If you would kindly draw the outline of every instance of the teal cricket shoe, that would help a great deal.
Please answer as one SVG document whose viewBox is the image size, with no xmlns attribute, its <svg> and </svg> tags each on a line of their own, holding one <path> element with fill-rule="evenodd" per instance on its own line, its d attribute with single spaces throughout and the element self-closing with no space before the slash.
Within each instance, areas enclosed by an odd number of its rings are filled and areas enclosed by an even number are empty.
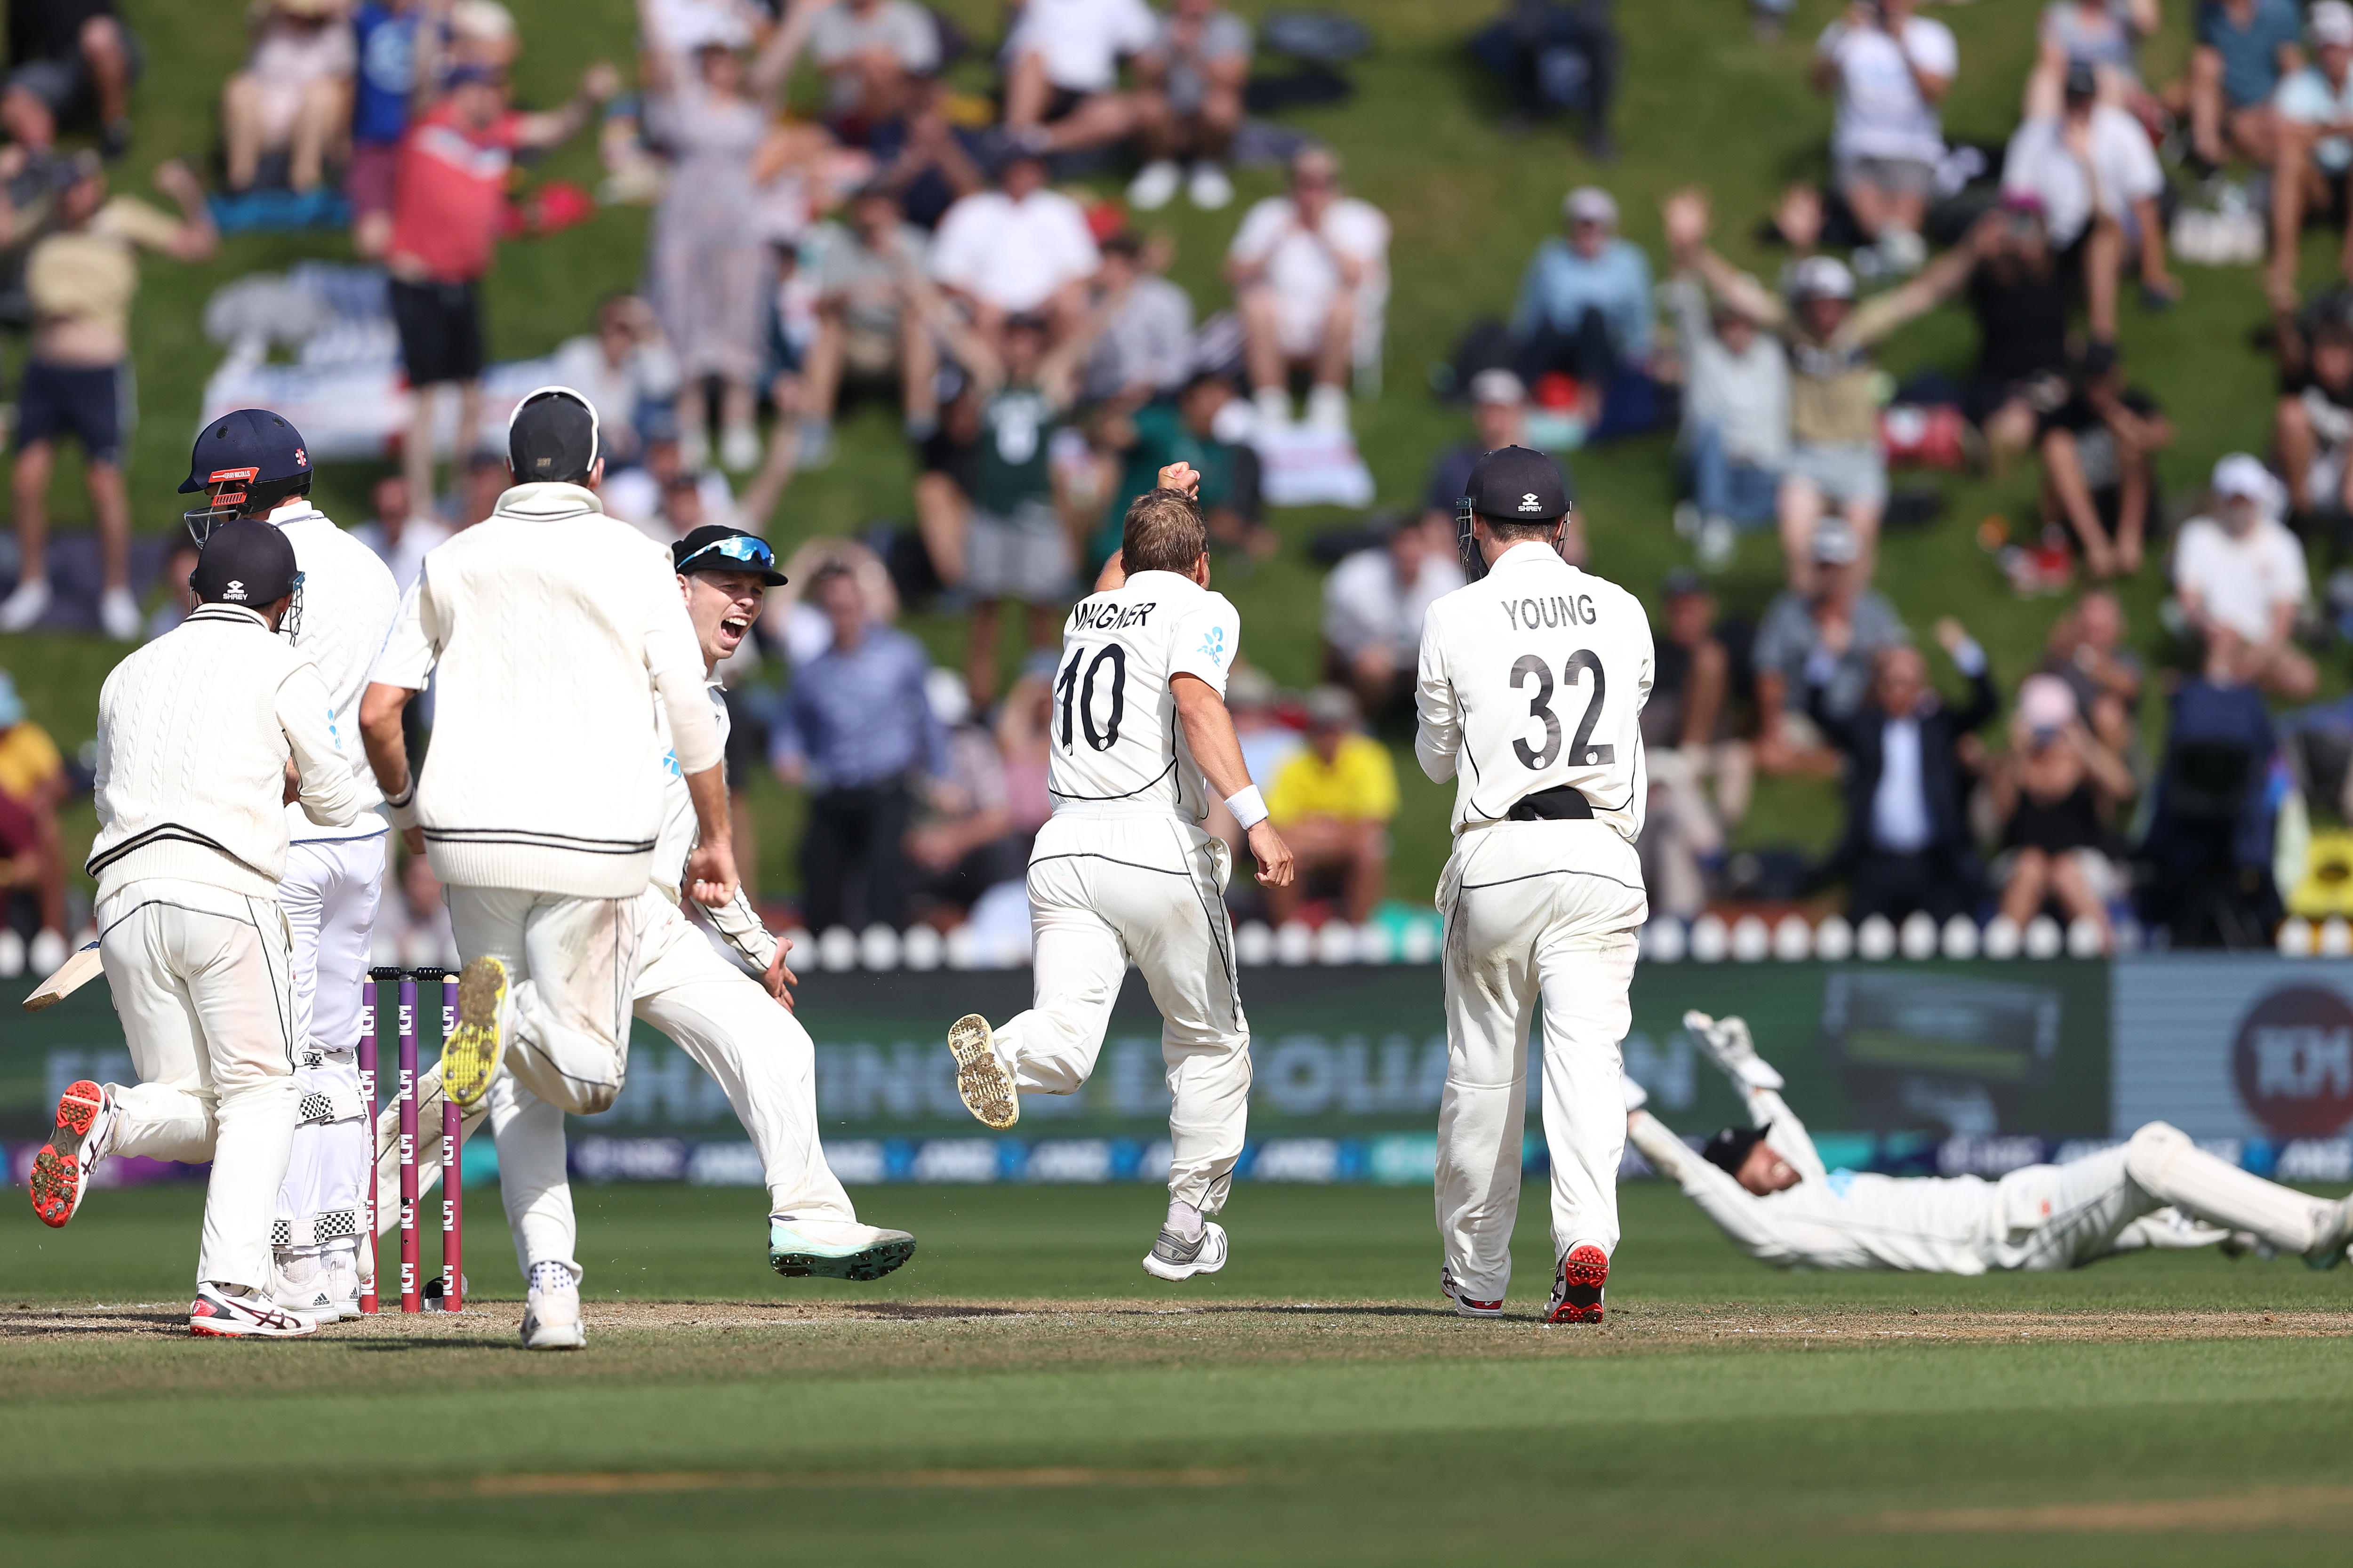
<svg viewBox="0 0 2353 1568">
<path fill-rule="evenodd" d="M 819 1277 L 861 1281 L 879 1279 L 904 1265 L 915 1252 L 915 1238 L 904 1232 L 875 1227 L 853 1222 L 812 1219 L 788 1220 L 770 1219 L 769 1262 L 777 1274 L 788 1278 Z"/>
</svg>

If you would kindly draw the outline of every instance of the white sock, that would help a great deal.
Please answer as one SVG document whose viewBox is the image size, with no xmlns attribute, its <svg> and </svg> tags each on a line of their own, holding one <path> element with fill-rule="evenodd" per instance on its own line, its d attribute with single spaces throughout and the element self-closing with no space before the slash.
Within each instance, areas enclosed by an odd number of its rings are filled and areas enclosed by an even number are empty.
<svg viewBox="0 0 2353 1568">
<path fill-rule="evenodd" d="M 577 1281 L 570 1267 L 565 1263 L 554 1261 L 533 1262 L 529 1272 L 530 1288 L 544 1293 L 577 1290 Z"/>
<path fill-rule="evenodd" d="M 1199 1238 L 1204 1233 L 1204 1219 L 1200 1209 L 1189 1204 L 1171 1199 L 1165 1226 L 1188 1241 Z"/>
</svg>

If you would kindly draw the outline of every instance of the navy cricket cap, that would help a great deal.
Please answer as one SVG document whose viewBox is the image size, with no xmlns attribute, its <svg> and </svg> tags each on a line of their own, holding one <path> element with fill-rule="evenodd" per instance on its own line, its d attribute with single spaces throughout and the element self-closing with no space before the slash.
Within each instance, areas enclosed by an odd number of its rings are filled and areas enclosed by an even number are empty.
<svg viewBox="0 0 2353 1568">
<path fill-rule="evenodd" d="M 1513 445 L 1488 452 L 1475 463 L 1465 489 L 1472 510 L 1496 522 L 1534 524 L 1552 522 L 1566 516 L 1573 505 L 1573 492 L 1559 465 L 1545 453 Z"/>
<path fill-rule="evenodd" d="M 197 566 L 188 581 L 191 588 L 204 602 L 232 604 L 257 610 L 293 593 L 298 574 L 294 549 L 279 528 L 260 521 L 242 519 L 224 521 L 213 530 L 203 547 Z"/>
<path fill-rule="evenodd" d="M 1702 1157 L 1736 1178 L 1754 1147 L 1765 1139 L 1768 1129 L 1753 1127 L 1744 1128 L 1725 1127 L 1714 1135 L 1701 1150 Z"/>
<path fill-rule="evenodd" d="M 596 413 L 583 395 L 568 387 L 550 385 L 528 393 L 516 405 L 509 423 L 509 465 L 516 483 L 552 482 L 581 483 L 589 477 L 599 452 L 599 432 Z"/>
<path fill-rule="evenodd" d="M 177 489 L 180 494 L 206 491 L 216 484 L 243 482 L 247 485 L 265 487 L 308 477 L 311 471 L 301 435 L 294 426 L 280 416 L 263 409 L 243 407 L 208 423 L 200 432 L 192 448 L 189 475 Z"/>
<path fill-rule="evenodd" d="M 742 529 L 723 524 L 704 524 L 691 531 L 670 546 L 675 570 L 681 574 L 700 571 L 751 573 L 761 576 L 768 587 L 786 585 L 788 579 L 777 567 L 773 547 L 764 539 Z"/>
</svg>

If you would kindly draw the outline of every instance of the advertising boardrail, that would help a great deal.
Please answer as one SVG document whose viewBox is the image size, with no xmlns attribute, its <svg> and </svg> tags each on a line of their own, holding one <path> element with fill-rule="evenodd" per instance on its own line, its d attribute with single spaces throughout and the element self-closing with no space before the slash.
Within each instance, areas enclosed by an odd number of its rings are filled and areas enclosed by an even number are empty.
<svg viewBox="0 0 2353 1568">
<path fill-rule="evenodd" d="M 1684 1009 L 1745 1016 L 1833 1164 L 1987 1173 L 2096 1148 L 2149 1120 L 2167 1120 L 2253 1168 L 2319 1182 L 2353 1171 L 2353 962 L 2214 954 L 2127 954 L 2114 958 L 1643 963 L 1637 970 L 1624 1062 L 1668 1125 L 1694 1137 L 1739 1117 L 1733 1096 L 1680 1027 Z M 828 1157 L 845 1181 L 1155 1181 L 1165 1168 L 1166 1094 L 1155 1016 L 1139 981 L 1123 989 L 1095 1075 L 1080 1095 L 1023 1097 L 1021 1123 L 1003 1139 L 982 1134 L 957 1102 L 943 1033 L 962 1012 L 1006 1018 L 1029 1003 L 1027 970 L 809 973 L 797 1008 L 816 1044 L 816 1096 Z M 1433 965 L 1308 966 L 1253 969 L 1242 987 L 1254 1042 L 1250 1142 L 1242 1180 L 1428 1182 L 1430 1145 L 1449 1062 L 1439 976 Z M 756 1182 L 759 1175 L 723 1094 L 671 1043 L 639 1026 L 625 1090 L 611 1111 L 573 1124 L 575 1173 L 582 1178 Z M 0 1134 L 19 1180 L 64 1085 L 81 1076 L 124 1082 L 131 1068 L 102 984 L 37 1016 L 9 1006 L 29 985 L 0 986 Z M 1539 1062 L 1530 1064 L 1530 1130 L 1540 1128 Z M 490 1170 L 488 1147 L 469 1153 L 469 1175 Z"/>
</svg>

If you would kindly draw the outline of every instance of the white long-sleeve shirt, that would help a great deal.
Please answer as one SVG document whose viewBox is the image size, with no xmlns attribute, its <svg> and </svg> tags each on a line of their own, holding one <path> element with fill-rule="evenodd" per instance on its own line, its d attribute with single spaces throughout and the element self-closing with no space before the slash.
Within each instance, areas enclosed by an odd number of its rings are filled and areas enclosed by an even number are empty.
<svg viewBox="0 0 2353 1568">
<path fill-rule="evenodd" d="M 132 879 L 166 878 L 206 883 L 250 896 L 273 896 L 287 858 L 289 833 L 282 802 L 286 764 L 294 762 L 301 780 L 300 805 L 310 823 L 331 827 L 351 823 L 362 808 L 352 761 L 335 739 L 329 695 L 314 664 L 248 608 L 216 603 L 199 606 L 174 629 L 128 656 L 107 679 L 100 698 L 94 797 L 100 826 L 87 867 L 101 901 Z"/>
<path fill-rule="evenodd" d="M 285 807 L 291 843 L 364 838 L 384 834 L 388 825 L 376 810 L 383 800 L 359 738 L 359 711 L 365 688 L 400 611 L 401 596 L 390 569 L 361 541 L 339 528 L 303 497 L 283 504 L 267 519 L 292 544 L 302 579 L 301 616 L 293 645 L 316 666 L 332 704 L 331 728 L 351 760 L 362 811 L 347 824 L 331 827 L 313 824 L 299 804 Z"/>
<path fill-rule="evenodd" d="M 681 899 L 687 859 L 700 840 L 699 820 L 674 752 L 666 749 L 661 766 L 666 815 L 655 854 L 652 884 L 674 903 Z M 718 907 L 695 905 L 733 951 L 754 969 L 765 972 L 775 955 L 776 939 L 765 927 L 740 882 L 734 899 Z M 707 681 L 707 694 L 723 746 L 732 726 L 721 681 L 713 679 Z M 657 706 L 656 720 L 667 749 L 669 728 L 666 714 Z"/>
<path fill-rule="evenodd" d="M 506 491 L 492 516 L 430 552 L 373 679 L 415 691 L 435 677 L 435 739 L 417 790 L 417 810 L 435 873 L 447 885 L 509 888 L 586 898 L 632 898 L 650 885 L 664 809 L 661 759 L 670 751 L 688 775 L 718 764 L 723 746 L 706 694 L 703 660 L 667 552 L 622 521 L 605 516 L 594 492 L 570 484 L 530 483 Z M 650 710 L 659 701 L 671 731 L 666 742 Z"/>
</svg>

